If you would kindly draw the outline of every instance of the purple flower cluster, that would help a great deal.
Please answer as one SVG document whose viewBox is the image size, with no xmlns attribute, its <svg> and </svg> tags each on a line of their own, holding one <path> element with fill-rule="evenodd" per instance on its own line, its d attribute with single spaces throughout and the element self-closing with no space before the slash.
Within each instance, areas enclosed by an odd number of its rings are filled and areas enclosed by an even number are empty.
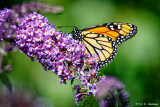
<svg viewBox="0 0 160 107">
<path fill-rule="evenodd" d="M 53 103 L 46 97 L 37 95 L 33 89 L 31 90 L 32 89 L 27 87 L 29 86 L 26 87 L 22 86 L 14 86 L 14 91 L 11 92 L 13 93 L 8 93 L 10 92 L 6 91 L 6 88 L 2 86 L 0 88 L 0 107 L 53 107 Z"/>
<path fill-rule="evenodd" d="M 70 34 L 64 34 L 63 32 L 59 31 L 56 32 L 55 29 L 54 25 L 50 25 L 47 18 L 46 18 L 39 14 L 35 13 L 31 14 L 30 14 L 19 20 L 19 27 L 16 32 L 17 38 L 16 42 L 18 47 L 19 47 L 20 51 L 24 53 L 33 60 L 36 60 L 40 62 L 45 69 L 46 70 L 51 70 L 57 75 L 61 78 L 61 83 L 66 83 L 66 80 L 75 79 L 77 76 L 77 80 L 79 78 L 84 81 L 85 78 L 89 78 L 89 76 L 95 75 L 96 72 L 92 70 L 92 73 L 89 74 L 85 77 L 83 76 L 82 69 L 84 69 L 86 73 L 90 69 L 88 68 L 93 69 L 98 68 L 97 65 L 96 59 L 94 56 L 93 58 L 88 56 L 88 54 L 84 54 L 85 49 L 85 45 L 79 45 L 77 40 L 72 39 L 72 35 Z M 84 82 L 82 86 L 85 86 L 86 82 Z M 93 66 L 94 65 L 95 65 L 97 66 Z"/>
<path fill-rule="evenodd" d="M 78 55 L 78 53 L 82 53 L 84 46 L 79 46 L 77 45 L 77 41 L 71 39 L 71 35 L 68 35 L 61 32 L 62 31 L 55 32 L 55 28 L 54 25 L 50 25 L 47 18 L 44 18 L 42 15 L 34 13 L 20 19 L 19 27 L 16 33 L 17 37 L 16 43 L 18 44 L 19 49 L 33 60 L 35 60 L 35 59 L 41 63 L 45 70 L 51 70 L 55 73 L 61 78 L 61 82 L 64 83 L 68 80 L 74 77 L 72 76 L 75 76 L 70 74 L 74 73 L 70 70 L 69 69 L 76 65 L 76 64 L 80 62 L 80 58 L 84 56 L 80 55 L 82 54 Z M 82 50 L 79 50 L 75 48 L 78 47 L 79 49 L 82 48 Z M 77 50 L 74 52 L 72 51 Z M 74 60 L 74 62 L 71 61 Z"/>
<path fill-rule="evenodd" d="M 6 64 L 3 64 L 4 55 L 8 54 L 6 53 L 12 51 L 16 51 L 17 49 L 17 47 L 13 45 L 15 45 L 15 40 L 14 42 L 15 36 L 14 34 L 16 30 L 17 25 L 16 27 L 16 23 L 17 17 L 16 19 L 15 15 L 12 10 L 5 8 L 2 10 L 0 10 L 0 74 L 7 71 L 7 72 L 11 72 L 12 70 L 12 66 L 8 64 L 4 63 Z M 7 42 L 2 42 L 2 40 L 7 41 Z M 9 42 L 12 44 L 10 44 L 6 43 Z"/>
<path fill-rule="evenodd" d="M 118 103 L 118 107 L 130 107 L 129 100 L 129 96 L 127 92 L 126 93 L 124 85 L 117 79 L 118 78 L 108 76 L 106 77 L 104 77 L 102 81 L 99 83 L 97 91 L 95 96 L 96 96 L 99 101 L 100 107 L 113 107 L 111 106 L 115 107 Z"/>
<path fill-rule="evenodd" d="M 74 94 L 75 98 L 75 101 L 78 106 L 78 102 L 81 101 L 82 101 L 82 99 L 87 95 L 88 97 L 91 93 L 92 94 L 95 96 L 98 89 L 97 85 L 103 80 L 103 76 L 99 76 L 99 78 L 97 74 L 99 73 L 94 69 L 90 69 L 92 70 L 89 70 L 89 72 L 83 72 L 86 70 L 82 71 L 81 71 L 80 75 L 82 75 L 78 78 L 81 80 L 82 87 L 78 86 L 80 85 L 75 85 L 74 88 L 75 91 L 76 89 L 76 94 Z"/>
<path fill-rule="evenodd" d="M 52 5 L 40 2 L 24 2 L 23 4 L 19 5 L 13 5 L 11 9 L 15 11 L 19 17 L 23 17 L 27 14 L 29 14 L 33 12 L 49 13 L 57 14 L 63 12 L 63 7 L 54 5 Z"/>
<path fill-rule="evenodd" d="M 16 24 L 15 26 L 17 18 L 15 16 L 12 11 L 12 10 L 5 8 L 3 9 L 5 10 L 1 10 L 0 13 L 0 41 L 4 40 L 12 42 L 11 41 L 11 40 L 14 36 L 14 33 L 16 29 Z"/>
<path fill-rule="evenodd" d="M 95 93 L 97 89 L 97 85 L 99 78 L 97 75 L 98 66 L 97 63 L 98 58 L 96 55 L 92 57 L 88 54 L 85 54 L 85 45 L 83 44 L 79 45 L 77 40 L 73 39 L 71 34 L 66 34 L 60 31 L 55 32 L 55 28 L 54 25 L 50 25 L 47 18 L 46 18 L 39 14 L 36 13 L 30 14 L 19 20 L 19 27 L 16 32 L 17 37 L 16 41 L 17 45 L 22 53 L 24 53 L 33 60 L 37 60 L 41 63 L 45 70 L 51 70 L 62 79 L 59 81 L 62 83 L 66 83 L 66 80 L 76 79 L 80 79 L 83 88 L 79 88 L 76 85 L 74 89 L 77 90 L 75 97 L 76 102 L 80 101 L 84 96 L 84 95 L 93 93 L 95 96 Z M 85 93 L 81 91 L 78 90 L 81 89 L 86 89 Z"/>
</svg>

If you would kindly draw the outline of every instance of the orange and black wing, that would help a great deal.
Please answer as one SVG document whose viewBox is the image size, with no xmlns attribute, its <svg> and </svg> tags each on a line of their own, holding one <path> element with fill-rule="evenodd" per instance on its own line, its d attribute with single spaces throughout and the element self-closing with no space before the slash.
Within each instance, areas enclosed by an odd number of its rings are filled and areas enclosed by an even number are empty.
<svg viewBox="0 0 160 107">
<path fill-rule="evenodd" d="M 83 30 L 82 31 L 81 35 L 84 35 L 84 38 L 86 34 L 89 33 L 95 33 L 103 35 L 105 35 L 111 38 L 116 42 L 119 44 L 119 42 L 121 43 L 126 40 L 134 36 L 137 32 L 137 27 L 135 25 L 126 23 L 108 23 L 100 25 L 99 25 L 91 27 L 92 28 L 87 28 Z M 121 36 L 122 38 L 122 39 L 120 38 Z M 121 41 L 118 41 L 119 40 Z"/>
<path fill-rule="evenodd" d="M 87 28 L 85 29 L 80 32 L 77 31 L 78 35 L 77 33 L 80 43 L 83 42 L 86 46 L 86 52 L 91 54 L 93 56 L 95 54 L 97 54 L 99 58 L 99 66 L 100 68 L 105 66 L 109 64 L 114 58 L 115 57 L 118 45 L 125 41 L 126 40 L 132 37 L 136 34 L 137 30 L 137 27 L 135 25 L 124 23 L 109 23 L 105 24 L 94 26 L 90 28 Z"/>
</svg>

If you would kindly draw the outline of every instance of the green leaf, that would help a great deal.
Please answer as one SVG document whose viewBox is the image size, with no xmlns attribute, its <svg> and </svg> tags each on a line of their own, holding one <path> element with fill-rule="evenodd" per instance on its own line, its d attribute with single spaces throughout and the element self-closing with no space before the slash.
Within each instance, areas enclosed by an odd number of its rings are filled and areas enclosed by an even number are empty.
<svg viewBox="0 0 160 107">
<path fill-rule="evenodd" d="M 71 79 L 71 86 L 73 84 L 74 80 L 75 79 Z"/>
<path fill-rule="evenodd" d="M 83 102 L 83 106 L 81 107 L 99 107 L 99 105 L 97 100 L 92 94 L 86 98 Z"/>
<path fill-rule="evenodd" d="M 74 79 L 71 79 L 71 86 L 73 94 L 74 92 L 74 85 L 73 82 L 74 84 Z"/>
<path fill-rule="evenodd" d="M 0 74 L 0 79 L 4 85 L 5 85 L 10 93 L 11 95 L 12 93 L 12 85 L 9 79 L 5 73 L 1 73 L 3 74 Z"/>
</svg>

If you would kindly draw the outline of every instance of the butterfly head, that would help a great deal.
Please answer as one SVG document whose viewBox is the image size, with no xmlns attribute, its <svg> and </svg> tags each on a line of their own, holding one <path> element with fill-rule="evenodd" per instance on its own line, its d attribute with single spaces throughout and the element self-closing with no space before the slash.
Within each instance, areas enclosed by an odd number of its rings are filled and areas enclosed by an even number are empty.
<svg viewBox="0 0 160 107">
<path fill-rule="evenodd" d="M 81 40 L 81 30 L 76 27 L 74 27 L 72 34 L 73 34 L 73 38 L 77 40 Z"/>
</svg>

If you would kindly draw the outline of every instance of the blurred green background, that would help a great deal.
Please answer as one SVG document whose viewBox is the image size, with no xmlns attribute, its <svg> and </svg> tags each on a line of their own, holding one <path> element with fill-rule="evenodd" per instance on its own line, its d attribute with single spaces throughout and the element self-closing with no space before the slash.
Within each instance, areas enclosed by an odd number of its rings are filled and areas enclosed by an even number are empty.
<svg viewBox="0 0 160 107">
<path fill-rule="evenodd" d="M 76 26 L 81 29 L 82 29 L 96 25 L 111 22 L 124 22 L 133 24 L 138 27 L 138 32 L 135 37 L 125 42 L 119 46 L 115 60 L 106 67 L 99 70 L 107 75 L 111 75 L 116 77 L 122 81 L 125 85 L 127 90 L 130 95 L 131 104 L 136 107 L 136 103 L 157 103 L 160 105 L 160 47 L 160 0 L 38 0 L 50 4 L 60 5 L 64 7 L 64 12 L 60 14 L 56 15 L 50 14 L 42 14 L 48 18 L 51 24 L 55 24 L 55 26 Z M 14 87 L 22 85 L 28 87 L 30 87 L 35 90 L 37 94 L 45 97 L 52 102 L 54 107 L 76 107 L 73 94 L 71 88 L 70 81 L 68 81 L 67 85 L 61 84 L 59 82 L 59 78 L 50 71 L 44 71 L 43 67 L 37 62 L 32 62 L 26 55 L 21 53 L 19 51 L 17 52 L 11 53 L 13 61 L 13 72 L 8 75 Z M 14 4 L 20 4 L 24 2 L 19 0 L 0 0 L 0 8 L 2 9 L 5 7 L 10 8 Z M 72 30 L 70 27 L 65 29 L 61 29 L 65 32 L 71 32 Z M 82 105 L 78 106 L 81 107 Z"/>
</svg>

